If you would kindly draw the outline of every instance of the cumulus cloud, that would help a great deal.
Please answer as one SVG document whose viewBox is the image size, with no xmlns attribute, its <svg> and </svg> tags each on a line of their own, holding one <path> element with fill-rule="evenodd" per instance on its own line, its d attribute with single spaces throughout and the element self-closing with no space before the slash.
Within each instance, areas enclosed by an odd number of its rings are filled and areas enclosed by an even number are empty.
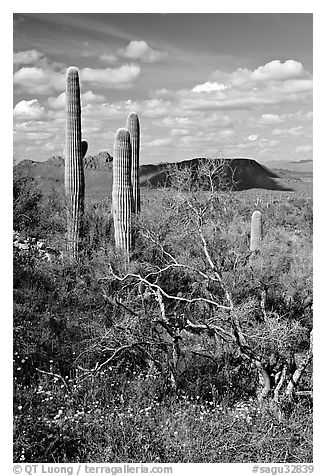
<svg viewBox="0 0 326 476">
<path fill-rule="evenodd" d="M 182 129 L 171 129 L 170 131 L 170 135 L 173 136 L 182 136 L 189 135 L 189 133 L 190 133 L 188 129 L 184 129 L 180 128 Z"/>
<path fill-rule="evenodd" d="M 260 124 L 265 125 L 273 125 L 282 123 L 284 121 L 276 114 L 262 114 L 260 118 L 259 118 L 257 122 Z"/>
<path fill-rule="evenodd" d="M 259 81 L 263 80 L 283 80 L 291 78 L 296 78 L 300 77 L 304 74 L 304 70 L 303 65 L 299 62 L 295 61 L 291 59 L 292 60 L 287 60 L 282 64 L 280 60 L 274 60 L 264 65 L 259 67 L 252 72 L 252 78 Z"/>
<path fill-rule="evenodd" d="M 277 147 L 280 143 L 280 142 L 281 141 L 277 140 L 273 139 L 275 140 L 271 140 L 267 142 L 268 147 L 273 148 Z"/>
<path fill-rule="evenodd" d="M 217 96 L 201 97 L 189 90 L 188 94 L 183 94 L 179 103 L 180 107 L 186 110 L 207 111 L 226 110 L 244 110 L 253 109 L 256 107 L 263 105 L 271 105 L 280 101 L 272 97 L 273 96 L 251 94 L 244 95 L 238 92 L 230 94 L 223 94 L 224 91 L 217 92 Z"/>
<path fill-rule="evenodd" d="M 82 100 L 82 104 L 97 103 L 101 103 L 105 101 L 105 97 L 102 95 L 93 93 L 91 90 L 89 90 L 81 95 Z"/>
<path fill-rule="evenodd" d="M 161 119 L 158 119 L 153 122 L 154 125 L 161 127 L 178 128 L 187 129 L 191 128 L 192 130 L 205 127 L 205 129 L 213 128 L 214 130 L 222 128 L 230 128 L 233 124 L 229 116 L 216 113 L 196 111 L 187 111 L 189 116 L 166 116 Z"/>
<path fill-rule="evenodd" d="M 48 103 L 51 109 L 61 109 L 65 107 L 66 100 L 66 96 L 64 91 L 63 93 L 62 93 L 56 97 L 49 97 L 48 99 Z"/>
<path fill-rule="evenodd" d="M 286 120 L 297 120 L 305 122 L 311 122 L 313 119 L 313 112 L 311 111 L 303 112 L 305 111 L 300 110 L 299 111 L 282 115 L 282 119 L 283 118 Z"/>
<path fill-rule="evenodd" d="M 235 131 L 232 129 L 227 129 L 225 130 L 220 130 L 218 133 L 218 137 L 221 139 L 229 139 L 235 137 Z"/>
<path fill-rule="evenodd" d="M 27 92 L 31 93 L 44 94 L 52 92 L 55 90 L 59 91 L 65 88 L 65 77 L 63 73 L 59 73 L 48 69 L 44 69 L 37 67 L 23 67 L 14 73 L 13 82 Z"/>
<path fill-rule="evenodd" d="M 128 64 L 120 66 L 119 68 L 110 68 L 100 69 L 84 68 L 80 70 L 80 76 L 82 81 L 99 84 L 102 86 L 109 88 L 124 89 L 130 87 L 133 82 L 137 79 L 140 73 L 140 66 L 133 64 Z"/>
<path fill-rule="evenodd" d="M 193 123 L 192 122 L 190 118 L 189 120 L 189 117 L 165 117 L 160 120 L 155 122 L 154 124 L 158 126 L 175 127 L 180 127 L 188 126 Z"/>
<path fill-rule="evenodd" d="M 194 92 L 201 93 L 199 92 L 204 92 L 221 91 L 226 89 L 230 86 L 224 84 L 220 84 L 216 82 L 209 82 L 209 81 L 202 84 L 197 85 L 191 90 Z"/>
<path fill-rule="evenodd" d="M 42 58 L 44 54 L 34 49 L 33 50 L 29 50 L 17 52 L 14 52 L 13 57 L 13 63 L 14 65 L 25 64 L 32 64 L 36 62 Z"/>
<path fill-rule="evenodd" d="M 296 152 L 299 153 L 305 153 L 312 152 L 313 148 L 312 145 L 301 145 L 296 147 Z"/>
<path fill-rule="evenodd" d="M 28 121 L 21 122 L 17 122 L 14 127 L 16 132 L 47 132 L 49 128 L 49 124 L 47 121 L 31 120 L 26 120 Z"/>
<path fill-rule="evenodd" d="M 272 130 L 272 135 L 277 136 L 292 136 L 297 137 L 305 135 L 307 135 L 304 128 L 301 126 L 295 126 L 297 127 L 287 128 L 277 128 Z"/>
<path fill-rule="evenodd" d="M 13 113 L 14 117 L 19 120 L 28 120 L 33 119 L 35 120 L 40 119 L 45 116 L 45 110 L 43 106 L 39 103 L 37 99 L 33 99 L 28 101 L 23 100 L 17 103 L 14 108 Z"/>
<path fill-rule="evenodd" d="M 287 60 L 282 62 L 278 60 L 274 60 L 253 70 L 246 68 L 238 68 L 235 72 L 228 73 L 218 70 L 211 75 L 211 79 L 215 79 L 219 82 L 230 85 L 241 90 L 250 90 L 258 92 L 263 92 L 269 87 L 273 93 L 278 92 L 283 93 L 309 91 L 312 87 L 311 74 L 305 70 L 301 63 L 293 60 Z"/>
<path fill-rule="evenodd" d="M 128 44 L 126 48 L 119 50 L 120 55 L 126 58 L 152 63 L 159 61 L 167 55 L 164 51 L 155 50 L 148 45 L 146 41 L 140 40 L 133 40 Z"/>
<path fill-rule="evenodd" d="M 151 100 L 147 100 L 143 101 L 142 106 L 142 115 L 149 118 L 156 118 L 163 117 L 169 114 L 169 113 L 171 106 L 170 102 L 162 100 L 163 99 L 149 99 Z"/>
<path fill-rule="evenodd" d="M 147 146 L 161 147 L 162 146 L 168 145 L 172 143 L 172 138 L 166 138 L 162 139 L 158 139 L 151 141 L 147 143 Z"/>
</svg>

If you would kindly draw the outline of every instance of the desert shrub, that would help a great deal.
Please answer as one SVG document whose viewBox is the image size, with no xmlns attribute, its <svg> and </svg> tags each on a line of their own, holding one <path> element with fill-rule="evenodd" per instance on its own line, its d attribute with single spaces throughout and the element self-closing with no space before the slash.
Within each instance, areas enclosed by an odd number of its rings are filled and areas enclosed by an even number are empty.
<svg viewBox="0 0 326 476">
<path fill-rule="evenodd" d="M 120 277 L 128 273 L 144 277 L 172 296 L 194 299 L 202 297 L 225 303 L 225 294 L 217 283 L 190 269 L 172 268 L 160 272 L 174 260 L 209 275 L 211 271 L 203 250 L 196 210 L 201 212 L 201 230 L 211 257 L 234 301 L 234 315 L 238 318 L 251 350 L 261 357 L 263 364 L 271 373 L 286 362 L 293 371 L 297 352 L 304 353 L 308 350 L 311 325 L 311 203 L 293 197 L 284 204 L 279 195 L 264 197 L 260 203 L 264 216 L 264 236 L 260 252 L 253 256 L 249 254 L 250 218 L 258 196 L 224 192 L 213 195 L 207 191 L 183 195 L 176 188 L 146 192 L 143 197 L 142 214 L 136 221 L 136 245 L 128 265 L 113 247 L 107 201 L 94 203 L 85 210 L 84 251 L 78 263 L 61 261 L 45 262 L 30 254 L 14 252 L 14 406 L 15 430 L 14 461 L 42 462 L 145 462 L 308 462 L 312 460 L 311 437 L 312 410 L 309 401 L 295 397 L 291 403 L 282 399 L 277 406 L 267 399 L 259 405 L 256 399 L 259 376 L 255 366 L 230 339 L 215 338 L 208 328 L 215 323 L 232 333 L 228 311 L 206 304 L 164 299 L 166 317 L 174 336 L 165 336 L 159 323 L 162 317 L 154 287 L 146 286 L 136 277 L 120 281 L 113 276 L 111 270 Z M 49 237 L 60 249 L 64 249 L 65 217 L 64 204 L 54 195 L 41 195 L 31 182 L 21 182 L 17 189 L 16 220 L 18 230 Z M 179 351 L 177 386 L 171 384 L 172 349 Z M 208 327 L 203 334 L 186 331 L 187 319 Z M 311 388 L 311 366 L 301 381 L 303 388 Z M 19 221 L 22 210 L 28 211 L 34 221 Z M 262 301 L 263 290 L 266 294 L 263 314 Z M 300 217 L 300 210 L 304 210 L 305 222 Z"/>
<path fill-rule="evenodd" d="M 39 206 L 42 195 L 41 191 L 36 187 L 33 179 L 15 172 L 13 178 L 13 224 L 16 231 L 24 232 L 28 234 L 29 230 L 34 230 L 36 226 L 40 224 Z"/>
<path fill-rule="evenodd" d="M 55 247 L 59 250 L 64 250 L 64 245 L 62 238 L 65 232 L 66 223 L 65 202 L 64 196 L 54 189 L 50 189 L 46 191 L 42 191 L 41 187 L 37 180 L 19 173 L 15 171 L 13 183 L 13 226 L 15 231 L 20 233 L 23 239 L 32 237 L 44 241 L 49 246 Z"/>
</svg>

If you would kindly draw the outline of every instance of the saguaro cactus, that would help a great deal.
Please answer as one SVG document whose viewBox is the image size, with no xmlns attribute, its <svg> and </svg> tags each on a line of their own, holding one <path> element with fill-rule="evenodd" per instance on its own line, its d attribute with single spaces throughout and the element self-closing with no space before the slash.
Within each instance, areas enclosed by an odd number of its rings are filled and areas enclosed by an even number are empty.
<svg viewBox="0 0 326 476">
<path fill-rule="evenodd" d="M 140 127 L 138 115 L 134 112 L 131 112 L 128 116 L 126 124 L 126 128 L 129 130 L 132 153 L 131 158 L 131 180 L 133 197 L 134 207 L 134 211 L 137 215 L 140 211 L 140 197 L 139 174 L 139 161 L 140 139 Z"/>
<path fill-rule="evenodd" d="M 261 212 L 257 210 L 253 212 L 251 222 L 251 230 L 250 247 L 250 251 L 254 252 L 259 250 L 262 238 L 262 216 Z"/>
<path fill-rule="evenodd" d="M 125 252 L 128 258 L 131 248 L 131 215 L 134 208 L 133 203 L 131 179 L 131 155 L 132 155 L 129 131 L 125 128 L 121 128 L 116 132 L 114 147 L 113 172 L 112 203 L 112 210 L 114 225 L 116 247 Z"/>
<path fill-rule="evenodd" d="M 66 119 L 65 142 L 65 189 L 67 200 L 67 250 L 70 257 L 77 258 L 79 247 L 80 236 L 82 221 L 84 210 L 84 201 L 85 187 L 83 161 L 82 160 L 87 150 L 87 142 L 81 140 L 81 114 L 80 93 L 79 76 L 77 67 L 69 67 L 67 71 L 66 80 Z"/>
</svg>

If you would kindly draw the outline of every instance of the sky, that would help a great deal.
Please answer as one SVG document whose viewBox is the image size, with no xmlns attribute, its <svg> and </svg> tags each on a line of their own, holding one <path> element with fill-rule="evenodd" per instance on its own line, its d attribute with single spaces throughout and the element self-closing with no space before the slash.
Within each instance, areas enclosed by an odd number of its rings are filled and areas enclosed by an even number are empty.
<svg viewBox="0 0 326 476">
<path fill-rule="evenodd" d="M 312 84 L 313 62 L 312 42 L 313 36 L 312 13 L 263 13 L 129 14 L 83 14 L 74 13 L 22 14 L 16 13 L 13 20 L 14 158 L 16 162 L 26 159 L 42 161 L 56 155 L 63 155 L 65 120 L 65 76 L 68 66 L 78 66 L 81 86 L 83 139 L 89 142 L 88 154 L 94 155 L 103 150 L 113 153 L 114 137 L 118 128 L 124 127 L 129 111 L 138 112 L 141 126 L 141 164 L 186 160 L 195 157 L 250 157 L 261 163 L 284 160 L 289 161 L 312 160 Z"/>
</svg>

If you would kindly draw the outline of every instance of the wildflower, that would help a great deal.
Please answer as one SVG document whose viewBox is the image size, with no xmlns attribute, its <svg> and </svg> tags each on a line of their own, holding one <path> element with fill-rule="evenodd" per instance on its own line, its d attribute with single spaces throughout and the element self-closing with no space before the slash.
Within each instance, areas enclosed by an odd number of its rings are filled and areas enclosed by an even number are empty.
<svg viewBox="0 0 326 476">
<path fill-rule="evenodd" d="M 18 406 L 18 410 L 21 411 L 22 410 L 22 406 L 20 406 L 22 405 Z"/>
</svg>

